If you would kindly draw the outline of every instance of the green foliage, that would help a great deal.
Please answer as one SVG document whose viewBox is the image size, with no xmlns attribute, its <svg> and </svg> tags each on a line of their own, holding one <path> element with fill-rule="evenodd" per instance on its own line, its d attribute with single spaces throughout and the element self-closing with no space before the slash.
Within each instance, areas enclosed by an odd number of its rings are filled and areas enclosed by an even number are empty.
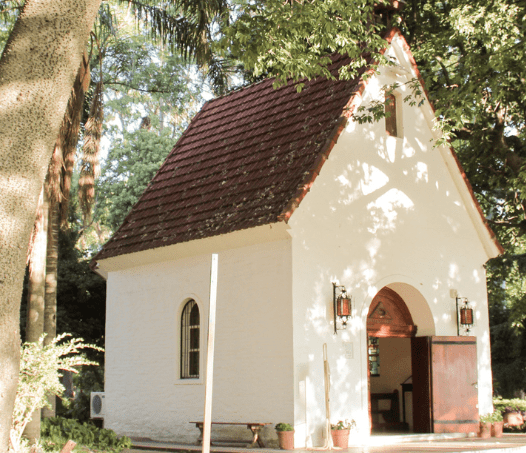
<svg viewBox="0 0 526 453">
<path fill-rule="evenodd" d="M 498 398 L 493 398 L 493 404 L 496 412 L 503 414 L 504 413 L 517 411 L 518 412 L 526 412 L 526 400 L 518 398 L 508 399 L 504 399 L 500 397 L 496 397 Z"/>
<path fill-rule="evenodd" d="M 48 406 L 48 395 L 62 396 L 64 388 L 60 381 L 61 375 L 58 370 L 70 371 L 76 373 L 78 367 L 85 365 L 97 365 L 80 354 L 81 351 L 88 348 L 99 349 L 95 346 L 83 343 L 83 340 L 74 338 L 64 341 L 69 335 L 63 334 L 53 339 L 50 344 L 43 346 L 43 335 L 37 343 L 23 343 L 21 350 L 20 372 L 10 437 L 11 445 L 15 450 L 19 448 L 23 431 L 35 410 Z"/>
<path fill-rule="evenodd" d="M 494 412 L 486 414 L 480 416 L 480 422 L 483 423 L 492 423 L 499 422 L 503 421 L 503 417 L 501 411 L 499 410 L 495 410 Z"/>
<path fill-rule="evenodd" d="M 492 413 L 491 422 L 493 423 L 498 422 L 502 422 L 503 420 L 503 416 L 501 412 L 497 410 L 496 410 Z"/>
<path fill-rule="evenodd" d="M 335 424 L 331 424 L 331 429 L 334 430 L 349 430 L 355 428 L 356 424 L 355 420 L 354 419 L 350 420 L 350 421 L 346 419 L 345 422 L 341 420 L 339 421 Z"/>
<path fill-rule="evenodd" d="M 292 425 L 287 423 L 277 423 L 275 427 L 276 431 L 294 431 L 294 429 Z"/>
<path fill-rule="evenodd" d="M 79 217 L 75 217 L 72 205 L 70 220 L 70 228 L 68 232 L 59 231 L 59 252 L 57 286 L 57 333 L 70 333 L 75 338 L 83 338 L 87 343 L 94 344 L 100 348 L 104 348 L 106 289 L 106 283 L 104 279 L 89 269 L 89 261 L 80 250 L 74 247 L 78 240 L 81 221 Z M 26 311 L 27 299 L 23 294 L 21 306 L 20 326 L 22 339 L 25 340 Z M 104 363 L 104 353 L 102 349 L 88 349 L 84 351 L 88 358 L 99 363 Z"/>
<path fill-rule="evenodd" d="M 82 423 L 76 420 L 68 419 L 61 417 L 43 419 L 41 427 L 41 442 L 45 451 L 54 451 L 58 450 L 70 439 L 77 443 L 77 448 L 73 451 L 84 451 L 83 447 L 87 447 L 91 451 L 102 451 L 108 453 L 118 453 L 126 448 L 130 448 L 132 444 L 129 438 L 125 436 L 118 438 L 113 430 L 99 428 L 91 423 Z"/>
<path fill-rule="evenodd" d="M 526 167 L 526 92 L 523 87 L 526 76 L 526 46 L 524 27 L 526 3 L 509 0 L 484 1 L 456 0 L 445 2 L 424 0 L 417 2 L 408 2 L 400 15 L 400 27 L 411 48 L 437 116 L 436 124 L 456 151 L 489 224 L 507 253 L 487 263 L 488 291 L 490 306 L 493 371 L 496 389 L 501 395 L 512 396 L 514 392 L 526 388 L 526 347 L 524 323 L 526 316 Z"/>
<path fill-rule="evenodd" d="M 79 235 L 78 227 L 80 223 L 80 218 L 76 218 L 77 225 L 70 221 L 72 228 L 67 232 L 60 232 L 59 239 L 58 281 L 57 292 L 57 332 L 69 332 L 75 337 L 79 337 L 102 348 L 104 347 L 106 300 L 106 283 L 104 279 L 89 269 L 89 261 L 79 249 L 75 248 Z M 90 358 L 100 363 L 104 362 L 104 352 L 97 350 L 90 350 L 86 352 Z"/>
<path fill-rule="evenodd" d="M 492 415 L 493 414 L 489 413 L 480 416 L 480 423 L 491 423 L 492 421 Z"/>
<path fill-rule="evenodd" d="M 112 139 L 125 131 L 129 132 L 138 128 L 142 119 L 147 116 L 151 121 L 151 128 L 160 132 L 168 128 L 173 137 L 178 136 L 186 127 L 197 105 L 201 100 L 202 83 L 197 75 L 195 66 L 168 52 L 155 48 L 144 36 L 130 34 L 125 28 L 118 31 L 114 38 L 100 54 L 94 53 L 93 61 L 103 58 L 102 67 L 104 84 L 106 88 L 105 124 L 105 135 Z M 101 77 L 97 73 L 94 77 Z"/>
<path fill-rule="evenodd" d="M 311 79 L 321 75 L 332 78 L 327 68 L 331 61 L 326 55 L 336 52 L 349 55 L 352 59 L 352 64 L 340 70 L 340 77 L 353 79 L 365 62 L 364 53 L 369 52 L 377 62 L 386 62 L 380 51 L 387 43 L 379 36 L 382 26 L 372 21 L 375 0 L 359 0 L 299 1 L 265 0 L 267 1 L 237 1 L 231 14 L 232 22 L 223 27 L 224 35 L 220 41 L 223 52 L 226 50 L 243 64 L 244 68 L 256 76 L 263 74 L 276 77 L 276 86 L 283 85 L 289 78 L 295 82 L 305 78 Z"/>
<path fill-rule="evenodd" d="M 103 175 L 99 180 L 98 187 L 100 202 L 97 208 L 99 217 L 104 219 L 104 223 L 114 231 L 120 226 L 131 208 L 138 200 L 174 145 L 174 141 L 168 130 L 164 130 L 161 134 L 144 129 L 140 129 L 132 133 L 125 132 L 123 138 L 114 140 L 104 166 Z"/>
<path fill-rule="evenodd" d="M 0 56 L 2 55 L 5 45 L 14 25 L 23 6 L 25 2 L 24 0 L 0 0 Z"/>
<path fill-rule="evenodd" d="M 74 419 L 80 422 L 88 422 L 90 419 L 90 396 L 91 392 L 98 392 L 104 390 L 104 366 L 102 364 L 97 367 L 82 367 L 77 374 L 73 375 L 73 396 L 68 400 L 63 399 L 63 405 L 57 405 L 57 414 L 67 418 Z"/>
<path fill-rule="evenodd" d="M 487 265 L 488 277 L 488 293 L 490 304 L 490 323 L 491 349 L 493 372 L 493 380 L 494 392 L 507 398 L 514 396 L 517 390 L 526 388 L 526 375 L 524 371 L 526 367 L 526 331 L 514 322 L 518 313 L 513 313 L 520 305 L 513 300 L 514 289 L 522 285 L 520 274 L 515 266 L 511 266 L 510 275 L 495 278 L 506 271 L 506 267 L 496 265 L 495 259 Z M 518 281 L 516 285 L 508 285 L 508 288 L 501 283 L 504 281 L 513 282 L 515 277 Z"/>
<path fill-rule="evenodd" d="M 155 47 L 144 29 L 139 33 L 131 26 L 124 9 L 116 7 L 111 10 L 111 26 L 101 27 L 98 33 L 100 45 L 94 52 L 92 58 L 92 77 L 94 81 L 103 77 L 105 89 L 105 116 L 104 137 L 109 152 L 102 165 L 102 177 L 98 180 L 96 188 L 97 205 L 93 223 L 84 233 L 83 239 L 91 252 L 95 252 L 120 225 L 131 208 L 138 199 L 174 145 L 177 138 L 187 126 L 196 109 L 201 102 L 202 82 L 195 66 L 172 53 Z M 137 14 L 147 14 L 150 8 L 146 2 L 143 6 L 133 4 Z"/>
</svg>

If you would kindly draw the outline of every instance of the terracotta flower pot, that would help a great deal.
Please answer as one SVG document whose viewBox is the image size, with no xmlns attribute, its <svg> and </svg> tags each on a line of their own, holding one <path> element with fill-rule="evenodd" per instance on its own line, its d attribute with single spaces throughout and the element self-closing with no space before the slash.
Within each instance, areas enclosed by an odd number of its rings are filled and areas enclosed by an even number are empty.
<svg viewBox="0 0 526 453">
<path fill-rule="evenodd" d="M 349 441 L 349 434 L 350 430 L 342 429 L 344 430 L 331 430 L 332 440 L 333 438 L 333 443 L 335 447 L 339 447 L 345 449 L 349 448 L 348 447 Z"/>
<path fill-rule="evenodd" d="M 491 436 L 492 430 L 492 426 L 491 422 L 480 422 L 479 425 L 479 431 L 478 436 L 481 438 L 490 438 Z"/>
<path fill-rule="evenodd" d="M 280 449 L 287 450 L 293 450 L 294 448 L 294 431 L 277 431 L 278 438 L 279 444 Z"/>
<path fill-rule="evenodd" d="M 521 425 L 525 422 L 520 412 L 508 412 L 503 415 L 504 423 L 504 424 L 508 425 L 517 426 Z"/>
<path fill-rule="evenodd" d="M 504 422 L 502 421 L 500 422 L 496 422 L 492 423 L 492 437 L 502 437 L 503 435 L 503 428 Z"/>
</svg>

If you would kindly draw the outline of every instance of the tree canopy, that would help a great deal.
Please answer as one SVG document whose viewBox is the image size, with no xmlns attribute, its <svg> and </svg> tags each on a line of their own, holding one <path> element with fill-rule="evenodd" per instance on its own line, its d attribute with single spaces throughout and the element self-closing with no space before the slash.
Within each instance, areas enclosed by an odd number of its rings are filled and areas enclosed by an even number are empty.
<svg viewBox="0 0 526 453">
<path fill-rule="evenodd" d="M 437 115 L 437 124 L 459 156 L 488 219 L 507 253 L 488 265 L 489 293 L 492 306 L 500 310 L 494 316 L 516 332 L 523 330 L 526 317 L 526 301 L 522 285 L 525 268 L 526 196 L 524 192 L 526 147 L 525 139 L 526 94 L 523 88 L 526 79 L 525 42 L 526 3 L 521 0 L 496 0 L 490 3 L 480 0 L 412 0 L 399 15 L 387 13 L 380 17 L 374 14 L 375 0 L 284 1 L 280 0 L 226 2 L 221 0 L 174 1 L 167 3 L 149 0 L 142 2 L 127 2 L 138 19 L 149 26 L 139 30 L 160 43 L 177 50 L 182 57 L 193 59 L 212 79 L 220 93 L 236 71 L 249 77 L 276 76 L 277 84 L 326 74 L 327 54 L 332 52 L 347 53 L 354 57 L 354 65 L 342 71 L 342 77 L 353 77 L 366 54 L 383 64 L 381 33 L 390 25 L 397 24 L 409 42 Z M 19 298 L 23 272 L 23 253 L 12 255 L 12 250 L 25 250 L 36 199 L 65 108 L 69 84 L 73 82 L 83 48 L 99 1 L 81 1 L 67 14 L 61 9 L 59 0 L 32 0 L 27 3 L 0 59 L 0 95 L 5 106 L 0 121 L 0 141 L 3 155 L 4 195 L 0 218 L 2 253 L 0 260 L 5 270 L 2 298 L 13 301 Z M 107 51 L 108 57 L 115 50 L 114 66 L 122 68 L 113 85 L 135 84 L 133 92 L 170 85 L 170 73 L 147 72 L 141 81 L 141 47 L 130 42 L 121 44 L 135 58 L 119 60 L 117 48 Z M 155 140 L 144 128 L 127 129 L 123 124 L 120 136 L 114 138 L 120 151 L 133 154 L 135 143 L 147 147 L 168 134 L 159 129 L 166 124 L 160 120 Z M 151 97 L 151 106 L 159 109 L 156 116 L 181 114 L 167 112 L 173 95 L 158 88 L 159 98 Z M 54 63 L 67 59 L 60 52 L 72 27 L 76 32 L 72 63 L 57 68 Z M 0 324 L 4 332 L 12 331 L 17 302 L 11 302 L 0 315 Z M 4 19 L 0 32 L 5 37 L 9 32 L 9 23 L 16 16 L 5 12 L 14 5 L 17 13 L 19 4 L 2 0 L 0 4 L 0 13 Z M 37 30 L 26 21 L 37 16 L 40 7 L 49 12 L 49 20 Z M 13 366 L 11 339 L 0 335 L 1 352 Z M 8 396 L 0 405 L 0 416 L 4 417 L 12 397 Z M 12 168 L 29 183 L 21 186 L 11 176 Z M 128 92 L 112 99 L 122 103 L 118 109 L 124 111 Z M 155 125 L 151 115 L 139 109 L 130 114 L 148 118 Z M 14 388 L 9 376 L 1 375 L 0 380 L 8 388 Z M 13 96 L 12 81 L 19 83 L 21 96 Z M 60 10 L 61 29 L 52 30 Z M 28 79 L 28 74 L 45 83 L 39 85 Z M 115 176 L 114 183 L 122 183 L 127 177 Z M 89 25 L 78 19 L 86 12 Z M 55 36 L 56 44 L 49 45 L 49 36 Z M 30 130 L 17 127 L 31 122 Z M 113 172 L 131 171 L 123 166 Z M 32 50 L 22 46 L 33 42 Z M 168 65 L 173 57 L 163 57 Z M 0 445 L 6 439 L 0 432 Z M 154 155 L 152 162 L 162 158 Z"/>
</svg>

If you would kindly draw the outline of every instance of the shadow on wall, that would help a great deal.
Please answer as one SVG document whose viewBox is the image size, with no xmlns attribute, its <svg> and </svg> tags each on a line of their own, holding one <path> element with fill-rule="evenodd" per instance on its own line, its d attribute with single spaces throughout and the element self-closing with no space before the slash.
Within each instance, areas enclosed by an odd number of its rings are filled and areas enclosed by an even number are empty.
<svg viewBox="0 0 526 453">
<path fill-rule="evenodd" d="M 297 225 L 298 237 L 302 238 L 300 256 L 313 265 L 303 267 L 305 287 L 299 288 L 307 311 L 304 322 L 305 342 L 302 346 L 308 364 L 299 377 L 305 393 L 305 424 L 318 427 L 312 436 L 320 442 L 325 416 L 325 406 L 319 396 L 323 380 L 322 343 L 327 342 L 334 358 L 330 363 L 333 369 L 332 386 L 338 389 L 336 404 L 347 409 L 340 414 L 362 414 L 361 409 L 367 404 L 363 399 L 367 392 L 365 332 L 366 317 L 372 298 L 385 285 L 399 293 L 406 303 L 418 328 L 418 335 L 435 335 L 436 325 L 451 326 L 455 321 L 455 308 L 447 289 L 458 287 L 461 282 L 479 283 L 485 276 L 463 264 L 461 251 L 470 254 L 469 245 L 474 243 L 465 208 L 438 150 L 429 149 L 419 141 L 380 136 L 378 125 L 370 125 L 357 140 L 353 135 L 352 141 L 343 134 L 338 145 L 339 152 L 334 152 L 324 166 L 311 192 L 300 208 L 302 219 Z M 334 328 L 331 321 L 333 314 L 331 284 L 334 280 L 343 284 L 354 297 L 355 318 L 350 321 L 346 332 L 338 338 L 333 335 Z M 352 360 L 342 353 L 342 343 L 351 343 Z M 360 379 L 350 379 L 349 367 L 354 367 L 353 373 Z M 436 310 L 439 304 L 448 308 Z"/>
</svg>

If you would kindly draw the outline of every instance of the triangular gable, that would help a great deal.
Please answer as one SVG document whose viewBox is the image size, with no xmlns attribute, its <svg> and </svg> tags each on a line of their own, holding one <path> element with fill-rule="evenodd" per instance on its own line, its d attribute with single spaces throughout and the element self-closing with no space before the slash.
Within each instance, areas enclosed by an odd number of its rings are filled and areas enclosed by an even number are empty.
<svg viewBox="0 0 526 453">
<path fill-rule="evenodd" d="M 111 257 L 180 243 L 287 220 L 309 190 L 348 120 L 361 101 L 361 95 L 367 84 L 360 78 L 350 81 L 331 81 L 321 77 L 307 82 L 299 94 L 293 84 L 274 90 L 272 78 L 206 103 L 177 143 L 139 201 L 134 206 L 122 225 L 94 259 L 96 261 Z M 487 238 L 500 247 L 484 218 L 467 180 L 464 175 L 464 188 L 471 196 L 472 207 L 477 213 L 477 221 L 485 226 Z M 405 45 L 404 50 L 412 64 L 417 78 L 421 78 L 407 45 L 397 30 L 393 29 L 387 38 L 389 43 L 396 36 Z M 335 55 L 330 70 L 336 76 L 340 67 L 348 63 L 349 58 Z"/>
</svg>

